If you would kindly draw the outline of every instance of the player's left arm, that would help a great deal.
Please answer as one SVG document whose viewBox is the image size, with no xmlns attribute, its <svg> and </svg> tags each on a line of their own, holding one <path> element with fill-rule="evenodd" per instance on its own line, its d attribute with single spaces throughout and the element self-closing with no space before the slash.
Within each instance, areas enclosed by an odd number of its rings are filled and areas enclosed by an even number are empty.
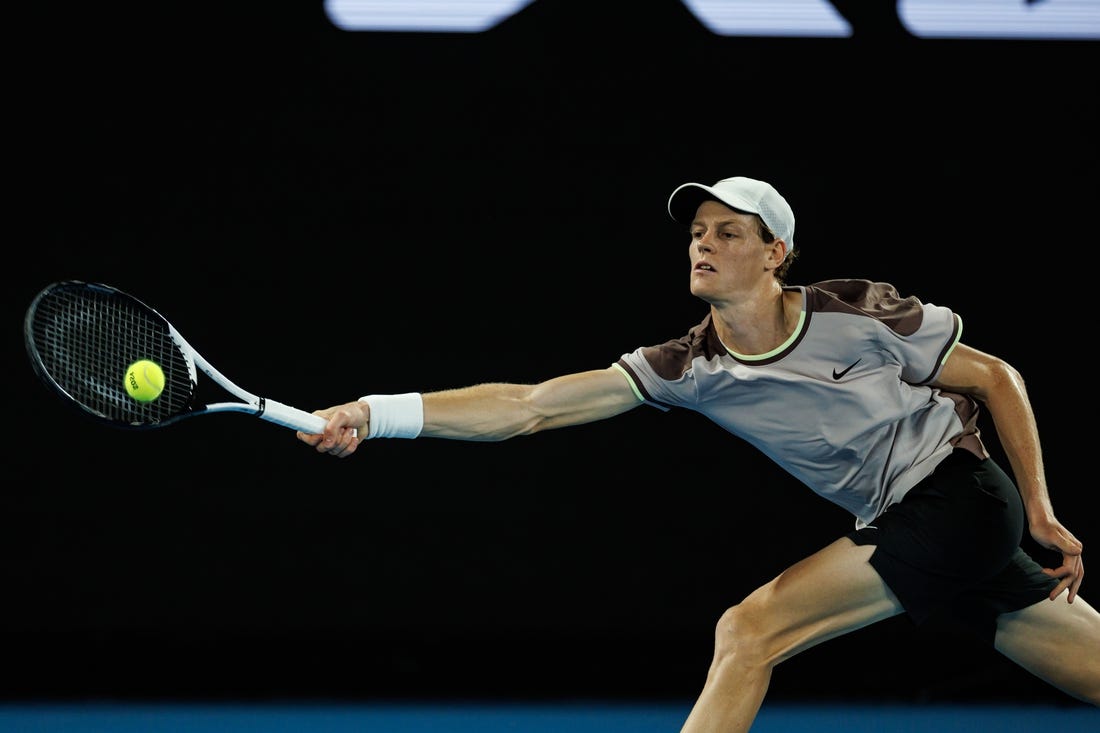
<svg viewBox="0 0 1100 733">
<path fill-rule="evenodd" d="M 1068 588 L 1070 603 L 1075 598 L 1083 578 L 1082 543 L 1056 519 L 1048 493 L 1037 423 L 1022 375 L 1011 365 L 997 357 L 959 343 L 950 354 L 933 386 L 952 392 L 969 394 L 983 403 L 991 415 L 1000 442 L 1008 459 L 1024 503 L 1032 536 L 1043 546 L 1063 554 L 1062 567 L 1047 570 L 1048 574 L 1062 579 L 1050 597 L 1055 597 Z"/>
</svg>

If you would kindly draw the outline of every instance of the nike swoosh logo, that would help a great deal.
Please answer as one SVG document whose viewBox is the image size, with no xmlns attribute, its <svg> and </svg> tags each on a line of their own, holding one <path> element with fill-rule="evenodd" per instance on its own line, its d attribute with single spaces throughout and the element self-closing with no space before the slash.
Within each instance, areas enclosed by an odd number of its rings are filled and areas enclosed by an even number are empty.
<svg viewBox="0 0 1100 733">
<path fill-rule="evenodd" d="M 839 380 L 844 376 L 862 360 L 860 358 L 846 368 L 839 372 L 834 368 L 832 375 L 834 380 Z"/>
</svg>

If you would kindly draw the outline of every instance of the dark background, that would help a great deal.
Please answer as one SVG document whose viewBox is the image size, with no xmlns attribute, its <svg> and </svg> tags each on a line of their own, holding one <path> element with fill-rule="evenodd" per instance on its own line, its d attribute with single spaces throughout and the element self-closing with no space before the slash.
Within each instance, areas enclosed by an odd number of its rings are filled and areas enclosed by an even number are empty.
<svg viewBox="0 0 1100 733">
<path fill-rule="evenodd" d="M 42 7 L 13 29 L 21 44 L 9 71 L 10 165 L 4 392 L 11 409 L 0 517 L 2 692 L 6 697 L 209 698 L 693 698 L 703 683 L 718 615 L 758 585 L 851 528 L 851 519 L 697 416 L 640 409 L 613 421 L 493 445 L 424 440 L 370 443 L 346 461 L 317 456 L 285 429 L 241 415 L 215 415 L 144 433 L 108 429 L 74 414 L 33 377 L 20 336 L 24 309 L 45 284 L 67 278 L 111 283 L 155 305 L 216 367 L 252 391 L 310 411 L 371 392 L 426 391 L 484 381 L 530 381 L 609 364 L 624 352 L 681 335 L 705 310 L 687 291 L 686 237 L 663 209 L 675 185 L 745 174 L 774 182 L 798 214 L 796 283 L 843 276 L 883 280 L 963 315 L 965 342 L 1007 358 L 1024 373 L 1039 421 L 1055 509 L 1086 546 L 1100 546 L 1094 486 L 1081 480 L 1092 446 L 1086 352 L 1094 295 L 1081 270 L 1095 239 L 1098 43 L 1081 41 L 916 40 L 887 18 L 858 18 L 850 39 L 718 37 L 677 2 L 603 3 L 541 0 L 483 34 L 346 33 L 330 25 L 320 3 Z M 921 631 L 899 617 L 809 651 L 777 669 L 772 697 L 1072 702 L 940 621 Z"/>
</svg>

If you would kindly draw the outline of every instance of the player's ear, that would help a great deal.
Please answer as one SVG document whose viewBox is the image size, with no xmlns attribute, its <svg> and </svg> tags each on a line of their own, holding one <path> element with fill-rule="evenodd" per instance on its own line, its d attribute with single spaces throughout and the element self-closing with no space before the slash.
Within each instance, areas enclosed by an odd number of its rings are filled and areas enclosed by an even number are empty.
<svg viewBox="0 0 1100 733">
<path fill-rule="evenodd" d="M 783 263 L 789 251 L 789 246 L 785 240 L 777 238 L 771 241 L 768 245 L 770 254 L 773 261 L 774 266 L 777 267 Z"/>
</svg>

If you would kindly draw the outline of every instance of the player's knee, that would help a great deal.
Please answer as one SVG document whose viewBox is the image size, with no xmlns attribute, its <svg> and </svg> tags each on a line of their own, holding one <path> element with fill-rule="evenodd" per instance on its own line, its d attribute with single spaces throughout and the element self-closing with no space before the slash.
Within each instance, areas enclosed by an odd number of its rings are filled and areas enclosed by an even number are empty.
<svg viewBox="0 0 1100 733">
<path fill-rule="evenodd" d="M 768 641 L 771 637 L 763 608 L 749 601 L 727 608 L 720 618 L 716 626 L 715 637 L 715 664 L 730 662 L 743 667 L 771 666 L 774 662 L 775 658 Z"/>
</svg>

